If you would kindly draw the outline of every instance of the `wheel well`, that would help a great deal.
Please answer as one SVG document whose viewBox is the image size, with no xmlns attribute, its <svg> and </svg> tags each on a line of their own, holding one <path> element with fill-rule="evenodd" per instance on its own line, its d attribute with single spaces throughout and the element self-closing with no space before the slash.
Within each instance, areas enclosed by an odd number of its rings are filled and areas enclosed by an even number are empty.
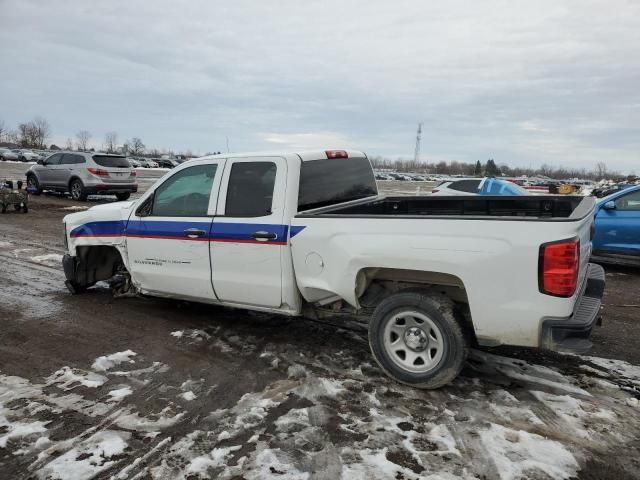
<svg viewBox="0 0 640 480">
<path fill-rule="evenodd" d="M 76 176 L 73 176 L 69 179 L 68 184 L 69 190 L 71 187 L 71 185 L 74 180 L 79 180 L 82 184 L 82 180 L 80 180 L 80 178 Z"/>
<path fill-rule="evenodd" d="M 454 302 L 456 316 L 466 332 L 471 336 L 471 340 L 475 343 L 475 333 L 470 313 L 468 297 L 464 283 L 459 277 L 447 273 L 404 269 L 382 268 L 366 268 L 359 271 L 356 277 L 356 296 L 361 307 L 368 309 L 374 308 L 385 298 L 401 291 L 406 292 L 437 292 L 443 294 Z"/>
<path fill-rule="evenodd" d="M 88 286 L 95 284 L 97 281 L 111 279 L 124 264 L 120 252 L 114 246 L 77 246 L 76 251 L 75 280 L 79 285 Z"/>
</svg>

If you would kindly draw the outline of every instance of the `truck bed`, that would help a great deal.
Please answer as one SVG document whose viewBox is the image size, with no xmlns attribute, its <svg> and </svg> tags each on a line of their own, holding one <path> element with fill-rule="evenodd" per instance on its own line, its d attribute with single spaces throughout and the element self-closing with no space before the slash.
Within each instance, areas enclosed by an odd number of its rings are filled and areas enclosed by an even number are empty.
<svg viewBox="0 0 640 480">
<path fill-rule="evenodd" d="M 572 221 L 582 218 L 592 210 L 593 199 L 588 197 L 568 196 L 552 196 L 449 196 L 379 197 L 320 208 L 299 213 L 297 217 L 362 217 L 377 218 L 399 217 L 404 218 L 431 216 L 460 218 L 465 217 L 484 218 L 488 219 L 498 217 L 502 220 L 512 219 L 517 220 Z"/>
</svg>

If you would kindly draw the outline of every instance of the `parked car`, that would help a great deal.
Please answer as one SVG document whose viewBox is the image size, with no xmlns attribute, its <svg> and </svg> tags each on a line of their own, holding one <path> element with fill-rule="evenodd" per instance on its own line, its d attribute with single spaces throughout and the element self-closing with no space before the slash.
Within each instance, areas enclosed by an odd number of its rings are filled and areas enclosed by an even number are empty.
<svg viewBox="0 0 640 480">
<path fill-rule="evenodd" d="M 174 168 L 179 165 L 179 162 L 173 159 L 158 159 L 157 162 L 158 166 L 164 168 Z"/>
<path fill-rule="evenodd" d="M 143 159 L 139 159 L 140 165 L 141 167 L 146 168 L 158 168 L 158 164 L 156 160 L 151 159 L 147 159 L 141 158 Z"/>
<path fill-rule="evenodd" d="M 492 345 L 508 344 L 584 353 L 590 347 L 589 334 L 598 320 L 605 277 L 602 267 L 589 264 L 590 237 L 595 201 L 594 197 L 536 196 L 486 198 L 469 195 L 462 204 L 457 198 L 380 196 L 369 160 L 363 152 L 330 150 L 298 153 L 232 154 L 199 158 L 171 170 L 136 201 L 125 204 L 108 204 L 66 216 L 63 264 L 69 290 L 77 294 L 98 281 L 113 278 L 111 283 L 118 293 L 139 293 L 288 315 L 335 316 L 339 311 L 367 319 L 372 354 L 384 371 L 399 382 L 422 388 L 436 388 L 450 382 L 460 372 L 471 344 Z"/>
<path fill-rule="evenodd" d="M 623 189 L 597 201 L 594 224 L 593 253 L 596 256 L 632 263 L 640 264 L 640 185 Z"/>
<path fill-rule="evenodd" d="M 69 192 L 74 200 L 85 201 L 88 195 L 96 194 L 115 195 L 119 201 L 129 199 L 130 194 L 137 191 L 136 172 L 124 156 L 117 155 L 74 152 L 62 152 L 53 154 L 45 160 L 41 160 L 29 169 L 26 174 L 28 187 L 36 196 L 46 190 L 62 192 Z"/>
<path fill-rule="evenodd" d="M 593 195 L 598 198 L 603 198 L 608 196 L 612 194 L 628 188 L 634 187 L 637 184 L 623 183 L 621 184 L 607 185 L 600 187 L 594 188 L 591 193 Z"/>
<path fill-rule="evenodd" d="M 10 149 L 2 147 L 0 147 L 0 161 L 12 160 L 16 161 L 19 159 L 19 155 L 15 152 Z"/>
<path fill-rule="evenodd" d="M 141 163 L 137 159 L 129 157 L 127 159 L 129 163 L 132 167 L 137 168 L 141 167 Z"/>
<path fill-rule="evenodd" d="M 41 159 L 40 155 L 36 153 L 31 150 L 25 149 L 15 149 L 12 151 L 18 155 L 18 160 L 22 162 L 28 162 L 37 161 Z"/>
<path fill-rule="evenodd" d="M 483 178 L 472 178 L 452 180 L 447 180 L 436 186 L 432 191 L 432 195 L 443 196 L 482 195 L 530 195 L 530 192 L 524 188 L 512 182 L 489 177 Z"/>
</svg>

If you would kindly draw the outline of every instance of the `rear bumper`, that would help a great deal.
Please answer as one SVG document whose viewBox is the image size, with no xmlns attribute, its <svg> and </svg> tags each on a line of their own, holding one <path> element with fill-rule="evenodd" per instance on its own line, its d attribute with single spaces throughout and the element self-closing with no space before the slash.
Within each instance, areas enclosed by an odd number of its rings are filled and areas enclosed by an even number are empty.
<svg viewBox="0 0 640 480">
<path fill-rule="evenodd" d="M 138 191 L 138 184 L 98 184 L 96 185 L 91 185 L 85 186 L 86 193 L 91 195 L 123 193 L 134 193 Z"/>
<path fill-rule="evenodd" d="M 605 282 L 605 273 L 603 268 L 599 265 L 589 263 L 586 283 L 582 293 L 575 305 L 572 315 L 567 318 L 549 318 L 544 320 L 542 324 L 541 347 L 555 351 L 581 354 L 587 352 L 592 346 L 590 339 L 593 328 L 601 323 L 601 300 L 604 292 Z"/>
</svg>

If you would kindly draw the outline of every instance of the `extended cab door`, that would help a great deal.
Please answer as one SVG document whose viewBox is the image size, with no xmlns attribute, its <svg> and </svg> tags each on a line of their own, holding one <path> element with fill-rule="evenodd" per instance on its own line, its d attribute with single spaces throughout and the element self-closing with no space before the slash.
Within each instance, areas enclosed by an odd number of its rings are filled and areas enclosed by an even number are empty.
<svg viewBox="0 0 640 480">
<path fill-rule="evenodd" d="M 249 157 L 228 159 L 221 189 L 217 215 L 214 219 L 211 238 L 212 280 L 217 297 L 222 301 L 247 305 L 276 308 L 282 304 L 282 276 L 281 257 L 288 241 L 288 225 L 283 224 L 286 185 L 287 163 L 281 157 Z"/>
<path fill-rule="evenodd" d="M 204 300 L 216 300 L 212 287 L 209 242 L 212 220 L 216 210 L 218 193 L 224 165 L 224 159 L 200 161 L 197 165 L 179 167 L 162 181 L 130 217 L 126 229 L 127 248 L 132 278 L 145 290 L 166 295 Z"/>
</svg>

